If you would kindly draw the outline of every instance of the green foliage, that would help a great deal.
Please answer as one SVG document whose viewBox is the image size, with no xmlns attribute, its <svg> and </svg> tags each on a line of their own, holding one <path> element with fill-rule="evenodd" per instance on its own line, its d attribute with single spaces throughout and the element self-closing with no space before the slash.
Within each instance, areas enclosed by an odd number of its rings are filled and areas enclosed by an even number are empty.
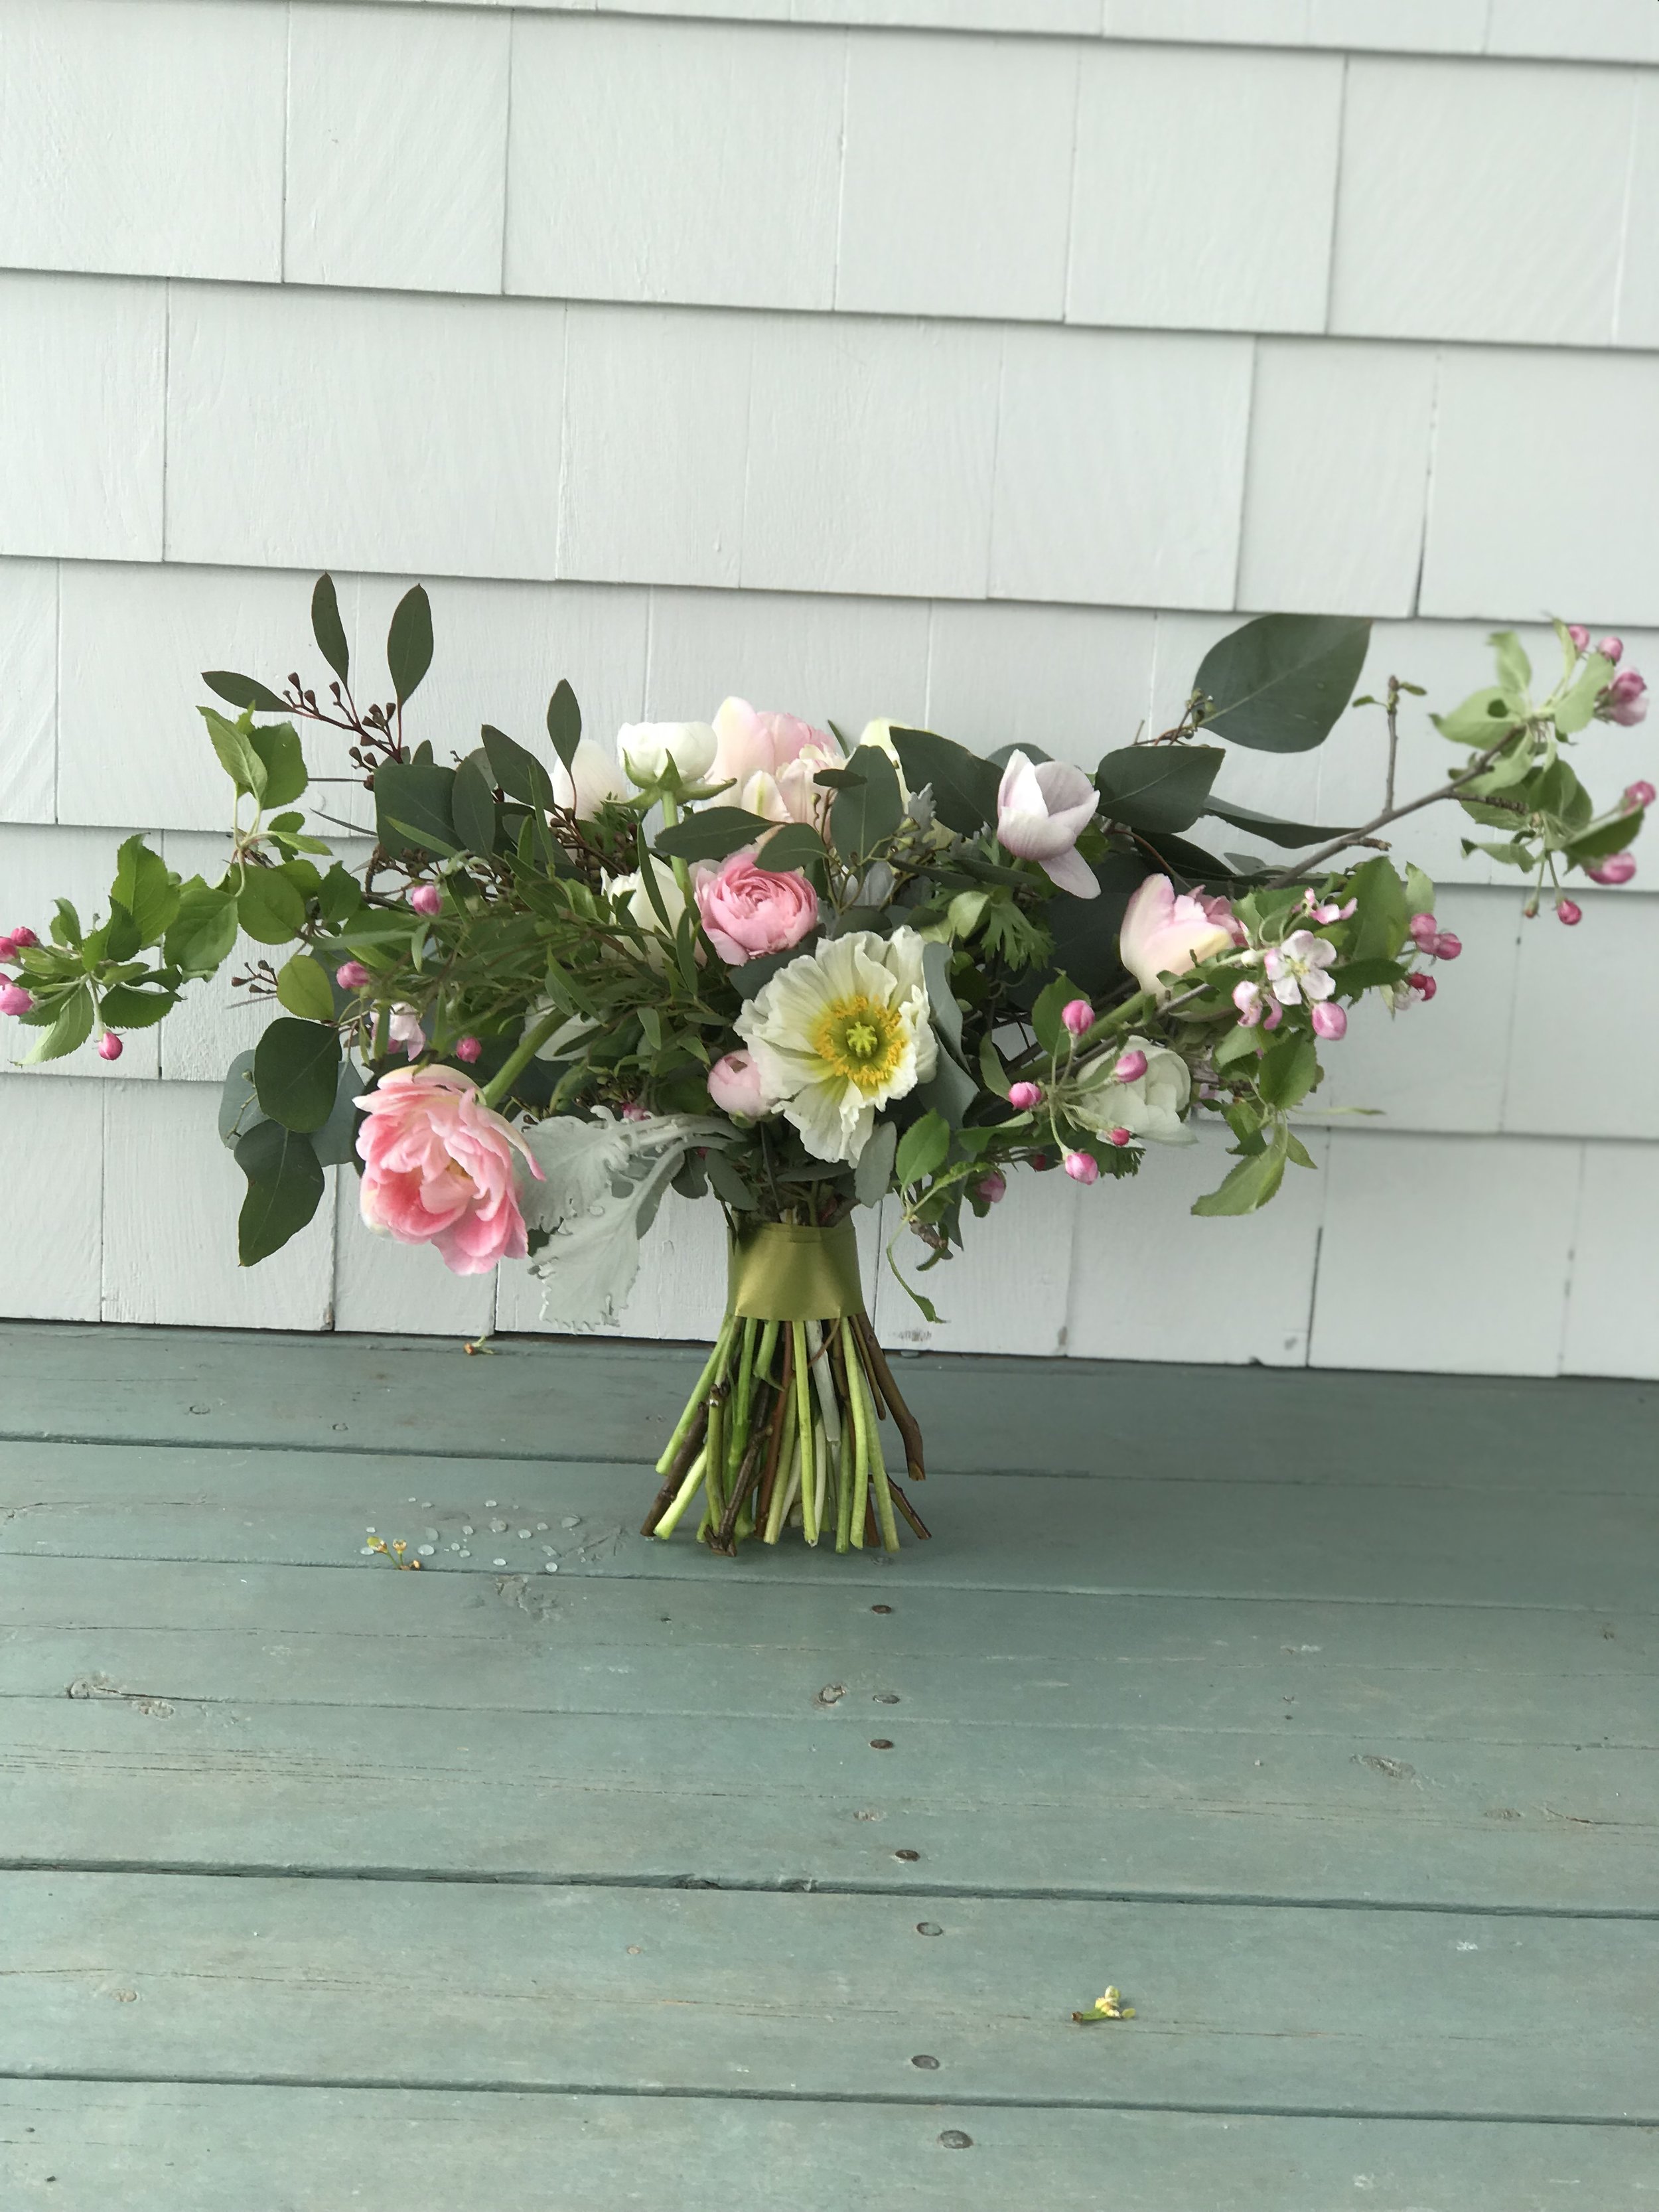
<svg viewBox="0 0 1659 2212">
<path fill-rule="evenodd" d="M 316 1023 L 332 1022 L 335 1009 L 332 983 L 325 969 L 310 955 L 298 952 L 288 960 L 277 975 L 276 995 L 280 1004 L 291 1013 L 305 1020 Z"/>
<path fill-rule="evenodd" d="M 433 658 L 434 639 L 429 601 L 423 587 L 416 584 L 399 601 L 392 617 L 386 644 L 387 664 L 399 708 L 408 702 L 427 673 Z"/>
<path fill-rule="evenodd" d="M 1447 715 L 1431 714 L 1430 720 L 1441 734 L 1452 743 L 1480 750 L 1488 750 L 1524 720 L 1522 706 L 1502 686 L 1485 688 L 1471 695 Z"/>
<path fill-rule="evenodd" d="M 1287 850 L 1328 844 L 1351 833 L 1352 825 L 1338 828 L 1322 826 L 1272 815 L 1224 799 L 1212 793 L 1201 811 Z"/>
<path fill-rule="evenodd" d="M 465 852 L 486 857 L 495 851 L 498 821 L 487 754 L 481 748 L 465 758 L 456 768 L 449 793 L 451 818 L 457 842 Z"/>
<path fill-rule="evenodd" d="M 1282 1122 L 1276 1127 L 1272 1140 L 1258 1151 L 1243 1156 L 1217 1190 L 1200 1197 L 1190 1208 L 1194 1214 L 1206 1217 L 1239 1216 L 1257 1211 L 1276 1194 L 1282 1183 L 1288 1155 L 1289 1131 Z"/>
<path fill-rule="evenodd" d="M 581 737 L 582 720 L 575 693 L 568 680 L 561 679 L 550 700 L 546 717 L 548 732 L 556 754 L 568 770 L 571 768 Z"/>
<path fill-rule="evenodd" d="M 164 941 L 164 956 L 167 964 L 186 975 L 204 976 L 216 973 L 234 950 L 238 931 L 237 900 L 230 893 L 210 887 L 198 875 L 181 884 L 178 911 L 167 928 Z"/>
<path fill-rule="evenodd" d="M 266 686 L 252 678 L 232 671 L 203 671 L 202 680 L 216 695 L 237 708 L 261 712 L 285 712 L 285 702 Z"/>
<path fill-rule="evenodd" d="M 235 914 L 242 931 L 259 943 L 272 945 L 286 943 L 298 935 L 305 921 L 306 904 L 304 896 L 287 866 L 280 867 L 248 867 L 235 896 Z"/>
<path fill-rule="evenodd" d="M 1207 806 L 1212 785 L 1225 756 L 1220 748 L 1183 744 L 1176 746 L 1130 746 L 1105 755 L 1095 775 L 1103 812 L 1112 819 L 1147 831 L 1179 831 L 1189 826 Z"/>
<path fill-rule="evenodd" d="M 136 934 L 135 950 L 155 945 L 162 939 L 178 915 L 181 902 L 179 881 L 160 856 L 150 851 L 139 835 L 128 838 L 118 849 L 116 875 L 111 893 L 130 919 Z"/>
<path fill-rule="evenodd" d="M 254 1050 L 253 1072 L 256 1093 L 262 1112 L 287 1129 L 307 1133 L 320 1129 L 334 1109 L 342 1059 L 339 1036 L 334 1029 L 306 1019 L 278 1018 L 264 1031 Z"/>
<path fill-rule="evenodd" d="M 896 1182 L 902 1188 L 922 1181 L 943 1165 L 951 1148 L 951 1126 L 943 1115 L 931 1110 L 903 1133 L 897 1145 L 894 1171 Z"/>
<path fill-rule="evenodd" d="M 1351 925 L 1347 951 L 1352 961 L 1392 961 L 1406 940 L 1412 908 L 1407 902 L 1405 884 L 1386 856 L 1379 855 L 1354 869 L 1348 883 L 1348 893 L 1357 902 L 1357 911 Z"/>
<path fill-rule="evenodd" d="M 248 743 L 264 769 L 264 781 L 259 798 L 264 807 L 283 807 L 301 797 L 307 787 L 308 779 L 299 736 L 290 723 L 286 723 L 249 729 Z"/>
<path fill-rule="evenodd" d="M 281 1126 L 276 1120 L 264 1120 L 250 1128 L 235 1142 L 235 1158 L 248 1182 L 239 1218 L 238 1245 L 240 1264 L 250 1267 L 276 1252 L 313 1218 L 325 1188 L 325 1173 L 308 1138 Z"/>
<path fill-rule="evenodd" d="M 1194 681 L 1194 690 L 1210 702 L 1202 726 L 1249 748 L 1279 752 L 1307 750 L 1324 741 L 1352 697 L 1369 648 L 1370 623 L 1350 618 L 1302 616 L 1269 616 L 1257 618 L 1222 640 L 1204 657 Z"/>
<path fill-rule="evenodd" d="M 931 787 L 937 820 L 960 834 L 972 836 L 995 822 L 1000 775 L 996 764 L 932 732 L 896 726 L 890 733 L 911 791 Z"/>
<path fill-rule="evenodd" d="M 713 805 L 691 814 L 672 828 L 659 832 L 653 850 L 664 857 L 688 861 L 720 861 L 756 841 L 774 825 L 763 817 L 738 807 Z"/>
<path fill-rule="evenodd" d="M 860 747 L 855 756 L 860 782 L 836 790 L 831 806 L 830 835 L 837 851 L 847 858 L 868 858 L 895 835 L 904 815 L 904 807 L 896 772 L 884 751 L 877 746 Z"/>
<path fill-rule="evenodd" d="M 459 847 L 452 807 L 452 793 L 456 771 L 428 762 L 410 761 L 382 764 L 375 773 L 376 834 L 381 844 L 391 852 L 412 848 L 441 857 L 450 857 Z"/>
<path fill-rule="evenodd" d="M 337 605 L 337 599 L 331 576 L 325 573 L 318 579 L 313 592 L 311 611 L 313 635 L 319 650 L 343 686 L 349 681 L 349 649 Z"/>
</svg>

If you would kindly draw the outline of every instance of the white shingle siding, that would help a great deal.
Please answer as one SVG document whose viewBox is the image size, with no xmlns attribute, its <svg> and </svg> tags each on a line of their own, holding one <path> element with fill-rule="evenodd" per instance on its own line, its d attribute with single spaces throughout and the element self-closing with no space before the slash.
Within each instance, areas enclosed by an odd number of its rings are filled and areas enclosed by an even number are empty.
<svg viewBox="0 0 1659 2212">
<path fill-rule="evenodd" d="M 1625 629 L 1636 662 L 1659 669 L 1659 8 L 1648 0 L 0 0 L 0 925 L 105 892 L 118 836 L 144 827 L 184 870 L 214 865 L 225 796 L 193 713 L 203 666 L 305 667 L 308 582 L 326 564 L 364 659 L 414 576 L 432 586 L 439 650 L 416 718 L 443 750 L 489 720 L 532 737 L 558 676 L 574 680 L 591 726 L 710 711 L 728 689 L 853 726 L 881 712 L 1083 761 L 1176 717 L 1201 652 L 1242 614 L 1278 606 L 1382 617 L 1364 684 L 1408 675 L 1443 702 L 1480 679 L 1486 629 L 1560 614 Z M 1659 1127 L 1650 978 L 1659 968 L 1659 896 L 1588 892 L 1579 930 L 1521 920 L 1512 878 L 1457 851 L 1462 817 L 1427 816 L 1407 836 L 1468 949 L 1431 1007 L 1355 1021 L 1322 1103 L 1387 1111 L 1308 1125 L 1321 1168 L 1255 1220 L 1196 1222 L 1185 1208 L 1222 1169 L 1214 1133 L 1119 1188 L 1033 1179 L 929 1285 L 950 1322 L 935 1330 L 884 1276 L 876 1311 L 894 1342 L 1098 1356 L 1658 1375 Z M 536 1325 L 533 1285 L 461 1282 L 361 1228 L 348 1184 L 291 1252 L 252 1273 L 231 1264 L 238 1176 L 210 1134 L 217 1073 L 267 1015 L 221 985 L 119 1061 L 16 1071 L 27 1036 L 0 1022 L 0 1133 L 22 1177 L 0 1253 L 0 1312 L 228 1325 L 476 1331 Z M 1229 788 L 1328 821 L 1363 819 L 1379 803 L 1383 739 L 1373 711 L 1316 756 L 1238 757 Z M 673 1334 L 709 1327 L 720 1299 L 719 1217 L 671 1204 L 629 1328 Z M 1597 733 L 1596 791 L 1654 771 L 1651 730 Z M 1402 787 L 1441 775 L 1449 751 L 1415 706 L 1403 720 Z M 362 794 L 334 783 L 325 804 L 361 824 Z M 341 775 L 339 749 L 307 739 L 314 774 Z M 1248 1265 L 1248 1299 L 1206 1287 Z"/>
</svg>

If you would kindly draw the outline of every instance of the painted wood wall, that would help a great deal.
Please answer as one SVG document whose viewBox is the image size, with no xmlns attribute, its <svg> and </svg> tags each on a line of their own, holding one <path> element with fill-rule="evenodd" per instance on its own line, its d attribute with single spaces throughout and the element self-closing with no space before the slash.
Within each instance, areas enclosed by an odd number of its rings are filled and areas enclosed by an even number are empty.
<svg viewBox="0 0 1659 2212">
<path fill-rule="evenodd" d="M 193 711 L 202 666 L 305 667 L 308 580 L 330 565 L 366 648 L 410 576 L 431 586 L 440 644 L 420 731 L 464 749 L 483 717 L 529 732 L 556 677 L 574 679 L 591 723 L 708 713 L 727 690 L 843 723 L 887 712 L 987 746 L 1024 737 L 1085 763 L 1177 707 L 1201 649 L 1243 611 L 1305 609 L 1379 617 L 1370 682 L 1398 671 L 1449 702 L 1482 679 L 1486 629 L 1556 612 L 1626 634 L 1635 661 L 1659 670 L 1659 7 L 1651 0 L 614 0 L 568 6 L 258 0 L 0 0 L 0 924 L 40 916 L 51 891 L 94 900 L 121 833 L 158 832 L 175 866 L 211 866 L 224 797 Z M 1386 1109 L 1315 1128 L 1322 1168 L 1255 1221 L 1193 1220 L 1216 1150 L 1153 1156 L 1138 1184 L 1088 1191 L 1033 1178 L 932 1285 L 949 1323 L 933 1330 L 884 1284 L 878 1318 L 896 1341 L 1095 1356 L 1497 1371 L 1659 1375 L 1659 898 L 1589 890 L 1580 929 L 1521 921 L 1514 886 L 1459 857 L 1449 817 L 1413 839 L 1468 950 L 1431 1006 L 1333 1048 L 1329 1103 Z M 248 1275 L 233 1264 L 236 1170 L 211 1139 L 216 1078 L 255 1020 L 222 990 L 120 1060 L 24 1073 L 0 1023 L 0 1311 L 12 1315 L 348 1330 L 534 1328 L 533 1285 L 465 1283 L 362 1231 L 349 1188 L 289 1253 Z M 1381 735 L 1364 715 L 1313 760 L 1238 759 L 1232 789 L 1338 818 L 1379 790 Z M 720 1300 L 718 1219 L 670 1209 L 629 1333 L 706 1331 Z M 1659 726 L 1601 743 L 1598 787 L 1653 773 Z M 1444 747 L 1414 715 L 1406 776 L 1434 775 Z"/>
</svg>

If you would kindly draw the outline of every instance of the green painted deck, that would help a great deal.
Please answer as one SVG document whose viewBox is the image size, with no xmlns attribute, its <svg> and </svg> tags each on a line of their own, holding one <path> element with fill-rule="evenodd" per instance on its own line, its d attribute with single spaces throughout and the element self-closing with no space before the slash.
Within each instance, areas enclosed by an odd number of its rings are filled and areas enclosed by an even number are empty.
<svg viewBox="0 0 1659 2212">
<path fill-rule="evenodd" d="M 682 1346 L 517 1342 L 472 1360 L 447 1343 L 15 1326 L 0 1332 L 0 2195 L 5 2212 L 1632 2212 L 1659 2204 L 1659 1390 L 1644 1386 L 911 1358 L 902 1375 L 929 1435 L 931 1542 L 887 1559 L 747 1549 L 736 1565 L 634 1534 L 696 1352 Z M 368 1528 L 433 1550 L 418 1575 L 361 1555 Z M 1138 2008 L 1133 2021 L 1073 2025 L 1109 1981 Z"/>
</svg>

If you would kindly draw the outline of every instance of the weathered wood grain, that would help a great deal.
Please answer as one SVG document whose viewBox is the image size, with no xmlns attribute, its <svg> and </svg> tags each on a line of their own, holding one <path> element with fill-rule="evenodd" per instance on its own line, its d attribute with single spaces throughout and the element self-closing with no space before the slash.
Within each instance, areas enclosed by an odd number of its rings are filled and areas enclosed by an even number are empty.
<svg viewBox="0 0 1659 2212">
<path fill-rule="evenodd" d="M 994 2107 L 657 2098 L 0 2081 L 0 2179 L 22 2204 L 72 2212 L 216 2212 L 256 2201 L 307 2212 L 499 2212 L 502 2205 L 623 2212 L 665 2203 L 688 2212 L 1005 2212 L 1030 2203 L 1037 2175 L 1044 2212 L 1093 2212 L 1117 2202 L 1146 2212 L 1316 2212 L 1352 2202 L 1378 2212 L 1453 2207 L 1462 2212 L 1632 2212 L 1649 2203 L 1659 2170 L 1652 2136 L 1628 2127 L 1490 2125 Z"/>
<path fill-rule="evenodd" d="M 1655 2039 L 1659 1925 L 1475 1916 L 908 1897 L 33 1873 L 0 1876 L 9 1960 L 0 2062 L 4 2073 L 428 2087 L 509 2086 L 933 2102 L 944 2094 L 969 2101 L 1378 2116 L 1629 2120 L 1659 2125 Z M 1081 2034 L 1069 2016 L 1109 1978 L 1136 2004 L 1136 2021 Z"/>
</svg>

